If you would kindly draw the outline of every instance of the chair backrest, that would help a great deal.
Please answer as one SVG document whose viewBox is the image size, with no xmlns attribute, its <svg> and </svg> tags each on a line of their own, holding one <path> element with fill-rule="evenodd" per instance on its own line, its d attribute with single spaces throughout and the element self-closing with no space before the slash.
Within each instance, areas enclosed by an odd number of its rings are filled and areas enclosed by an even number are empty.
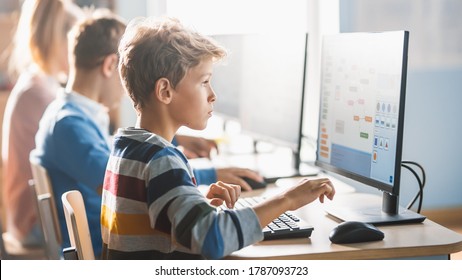
<svg viewBox="0 0 462 280">
<path fill-rule="evenodd" d="M 83 198 L 80 192 L 76 190 L 66 192 L 62 196 L 63 205 L 71 246 L 76 249 L 79 260 L 94 260 L 95 258 L 91 238 L 87 217 Z"/>
<path fill-rule="evenodd" d="M 55 228 L 55 225 L 53 217 L 53 207 L 51 201 L 52 197 L 49 193 L 36 196 L 38 201 L 38 208 L 46 245 L 45 248 L 48 259 L 56 260 L 61 258 L 61 244 L 58 240 L 57 232 Z"/>
<path fill-rule="evenodd" d="M 46 250 L 50 259 L 54 259 L 56 256 L 55 249 L 61 247 L 62 241 L 62 237 L 59 222 L 57 211 L 56 203 L 54 199 L 53 191 L 50 179 L 47 170 L 38 162 L 31 158 L 30 161 L 33 177 L 33 191 L 37 198 L 39 213 L 45 240 Z M 61 255 L 61 250 L 58 250 L 59 255 Z"/>
</svg>

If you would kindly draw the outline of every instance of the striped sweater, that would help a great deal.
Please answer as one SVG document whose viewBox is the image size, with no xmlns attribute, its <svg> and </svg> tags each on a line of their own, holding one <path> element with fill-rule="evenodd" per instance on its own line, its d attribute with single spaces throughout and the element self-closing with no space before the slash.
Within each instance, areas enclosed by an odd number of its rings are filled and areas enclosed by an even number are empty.
<svg viewBox="0 0 462 280">
<path fill-rule="evenodd" d="M 115 137 L 105 176 L 102 200 L 101 218 L 103 245 L 103 259 L 185 259 L 196 258 L 219 259 L 241 248 L 262 240 L 263 236 L 258 219 L 251 208 L 218 212 L 214 208 L 197 188 L 192 170 L 185 156 L 168 141 L 143 129 L 128 128 L 119 130 Z"/>
</svg>

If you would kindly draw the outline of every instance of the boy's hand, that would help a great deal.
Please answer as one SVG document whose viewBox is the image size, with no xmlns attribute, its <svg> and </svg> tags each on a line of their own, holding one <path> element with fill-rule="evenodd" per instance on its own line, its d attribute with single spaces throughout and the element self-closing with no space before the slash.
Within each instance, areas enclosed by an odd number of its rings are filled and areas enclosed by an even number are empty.
<svg viewBox="0 0 462 280">
<path fill-rule="evenodd" d="M 291 189 L 287 191 L 285 196 L 288 200 L 289 204 L 289 210 L 295 210 L 319 198 L 320 202 L 323 203 L 324 201 L 324 197 L 326 197 L 331 200 L 332 200 L 335 194 L 335 190 L 333 185 L 329 179 L 323 178 L 314 180 L 305 179 L 301 180 L 298 184 Z"/>
<path fill-rule="evenodd" d="M 206 196 L 209 199 L 211 199 L 210 203 L 214 206 L 220 206 L 225 202 L 228 208 L 232 209 L 235 203 L 240 196 L 241 192 L 241 187 L 238 185 L 229 184 L 218 181 L 217 183 L 211 184 L 207 193 Z"/>
<path fill-rule="evenodd" d="M 335 190 L 329 179 L 319 179 L 315 180 L 303 179 L 296 185 L 290 189 L 263 202 L 253 207 L 258 218 L 261 226 L 263 228 L 270 222 L 281 214 L 289 210 L 295 210 L 312 202 L 318 198 L 323 203 L 325 195 L 329 199 L 333 199 L 335 194 Z"/>
</svg>

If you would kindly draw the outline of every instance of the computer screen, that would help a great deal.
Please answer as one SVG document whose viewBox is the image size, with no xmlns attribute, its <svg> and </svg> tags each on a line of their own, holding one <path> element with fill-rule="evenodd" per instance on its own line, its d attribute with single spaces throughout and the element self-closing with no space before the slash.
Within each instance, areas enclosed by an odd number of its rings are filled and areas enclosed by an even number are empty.
<svg viewBox="0 0 462 280">
<path fill-rule="evenodd" d="M 226 59 L 215 66 L 212 81 L 212 85 L 217 95 L 217 99 L 214 105 L 214 111 L 228 118 L 238 120 L 241 125 L 243 132 L 252 135 L 255 139 L 273 142 L 291 147 L 294 151 L 298 151 L 300 144 L 301 127 L 305 81 L 305 74 L 307 54 L 307 33 L 286 33 L 272 34 L 221 34 L 211 36 L 228 50 L 228 55 Z"/>
<path fill-rule="evenodd" d="M 421 221 L 422 216 L 412 212 L 400 210 L 399 205 L 400 177 L 403 135 L 408 45 L 409 35 L 408 31 L 391 31 L 378 33 L 346 33 L 324 36 L 322 46 L 320 110 L 316 165 L 383 191 L 383 203 L 381 211 L 359 211 L 351 216 L 346 215 L 350 211 L 340 210 L 332 214 L 343 220 L 363 220 L 377 224 L 390 222 Z M 345 214 L 346 218 L 340 217 Z"/>
</svg>

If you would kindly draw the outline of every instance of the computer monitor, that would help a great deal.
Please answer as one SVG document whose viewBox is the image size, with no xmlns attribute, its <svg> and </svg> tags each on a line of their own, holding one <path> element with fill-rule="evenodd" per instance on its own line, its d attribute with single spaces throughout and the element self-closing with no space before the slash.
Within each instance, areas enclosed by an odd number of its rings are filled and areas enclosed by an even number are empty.
<svg viewBox="0 0 462 280">
<path fill-rule="evenodd" d="M 228 50 L 228 55 L 226 59 L 215 66 L 211 84 L 217 94 L 217 99 L 214 105 L 214 111 L 229 119 L 237 120 L 241 124 L 242 132 L 251 136 L 258 141 L 265 141 L 292 148 L 294 155 L 294 168 L 299 169 L 299 158 L 303 110 L 307 54 L 308 33 L 288 33 L 232 34 L 219 34 L 211 36 Z"/>
<path fill-rule="evenodd" d="M 328 213 L 342 220 L 357 220 L 377 224 L 389 223 L 422 222 L 426 217 L 406 209 L 399 207 L 400 177 L 403 135 L 409 31 L 390 31 L 378 33 L 344 33 L 324 36 L 322 46 L 321 75 L 321 90 L 316 165 L 324 169 L 352 179 L 371 187 L 383 191 L 382 207 L 364 209 L 355 204 L 344 207 L 333 207 L 328 209 Z"/>
</svg>

